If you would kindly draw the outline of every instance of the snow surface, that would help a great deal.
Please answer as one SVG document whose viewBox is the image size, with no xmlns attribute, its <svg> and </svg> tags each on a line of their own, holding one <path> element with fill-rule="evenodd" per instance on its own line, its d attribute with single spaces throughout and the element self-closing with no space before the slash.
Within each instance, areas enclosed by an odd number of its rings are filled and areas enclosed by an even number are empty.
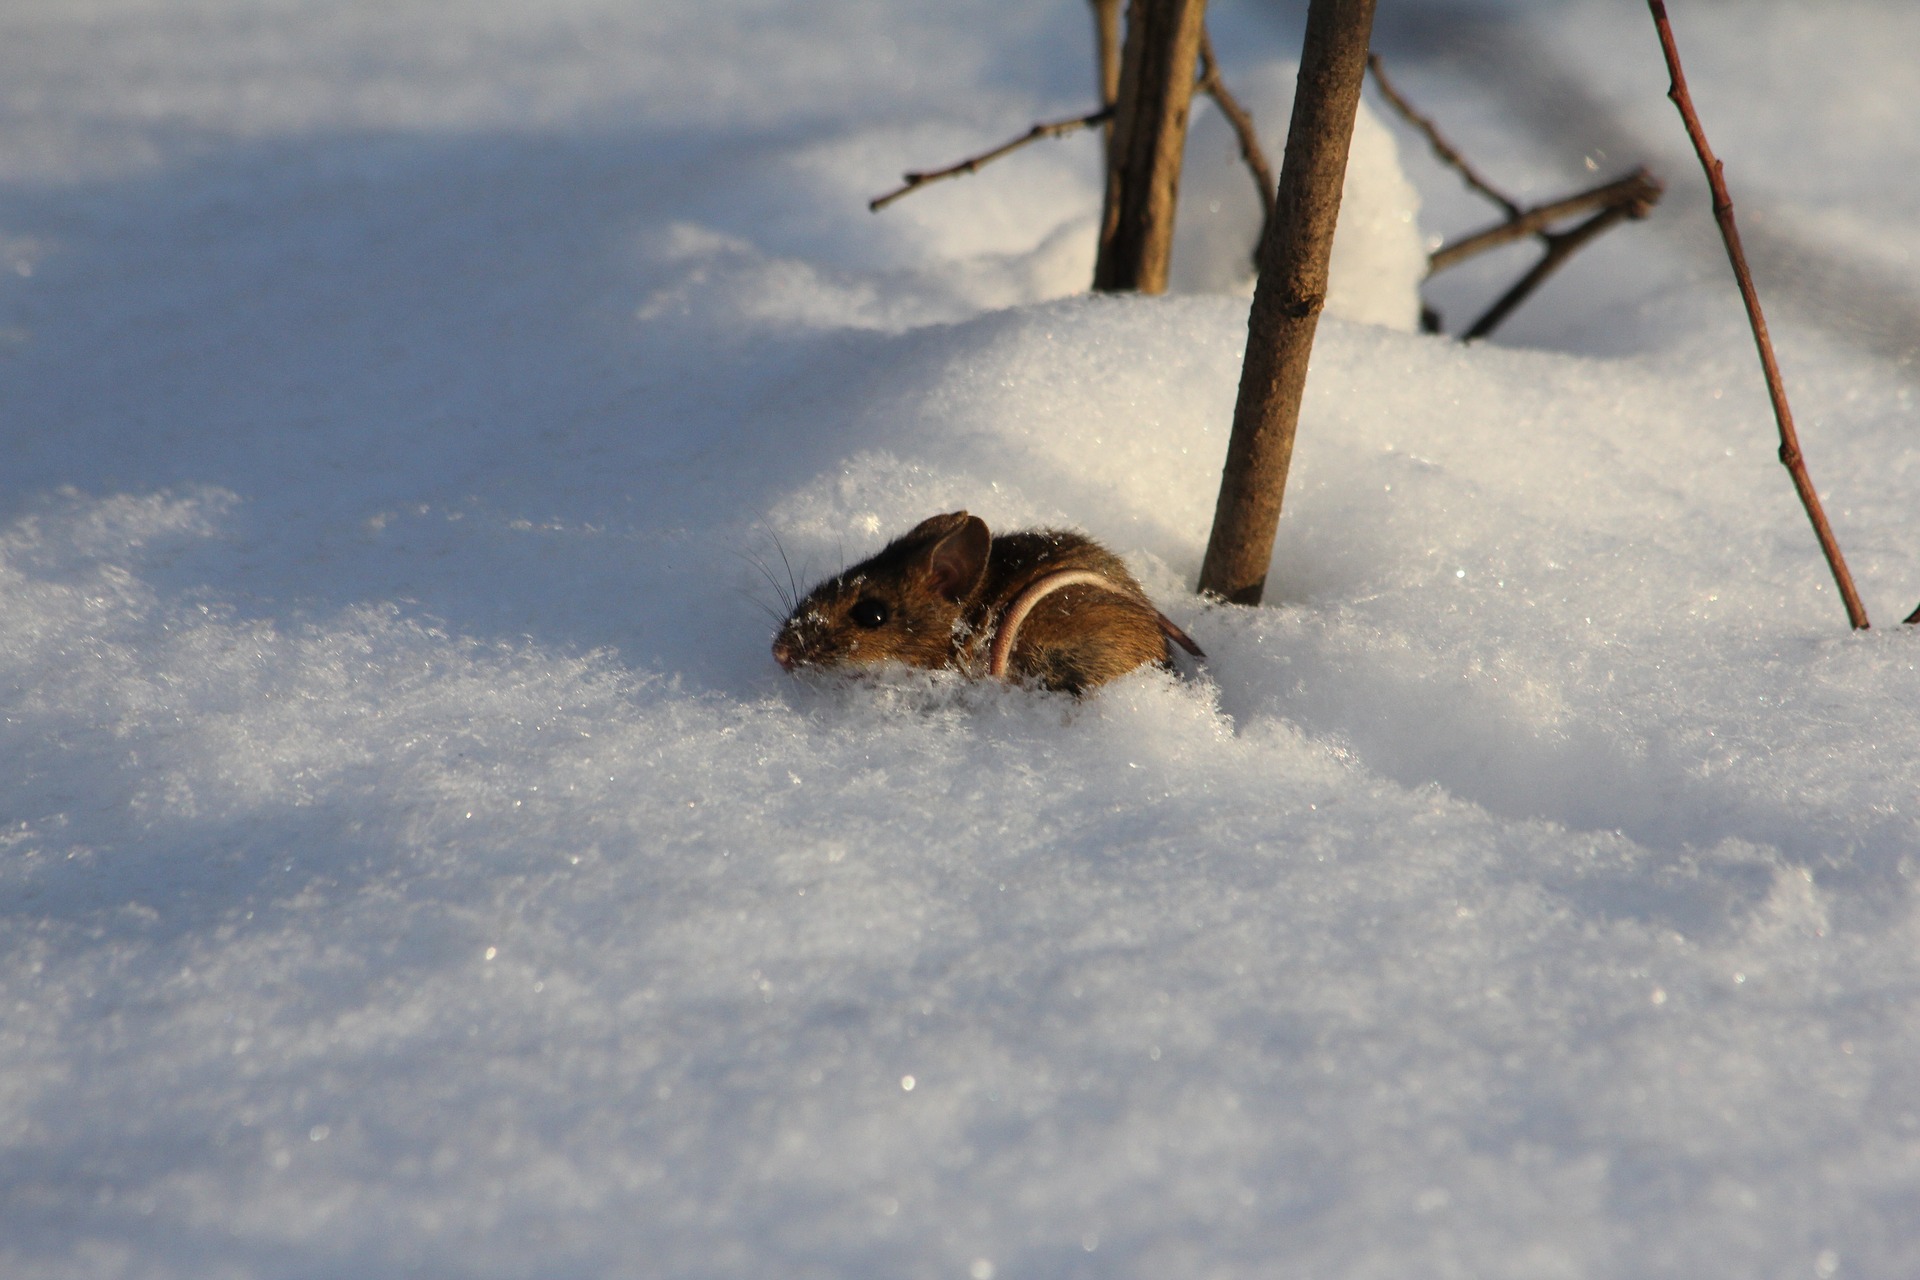
<svg viewBox="0 0 1920 1280">
<path fill-rule="evenodd" d="M 1086 104 L 1085 7 L 859 0 L 416 0 L 27 0 L 0 10 L 0 742 L 0 1273 L 10 1277 L 1807 1277 L 1920 1275 L 1919 637 L 1896 624 L 1920 597 L 1914 420 L 1920 17 L 1905 3 L 1675 5 L 1682 44 L 1756 251 L 1811 463 L 1879 626 L 1851 636 L 1774 451 L 1766 402 L 1642 12 L 1605 2 L 1383 5 L 1378 48 L 1487 169 L 1537 196 L 1649 159 L 1673 189 L 1650 221 L 1611 233 L 1482 347 L 1407 333 L 1419 241 L 1487 218 L 1397 125 L 1362 121 L 1336 315 L 1323 322 L 1267 608 L 1208 607 L 1192 594 L 1236 386 L 1253 200 L 1217 116 L 1197 120 L 1174 296 L 1081 297 L 1098 188 L 1089 138 L 1044 145 L 871 217 L 861 204 L 896 178 Z M 1072 523 L 1111 543 L 1212 657 L 1197 679 L 1141 674 L 1082 701 L 935 679 L 794 682 L 766 654 L 785 554 L 802 586 L 928 514 L 963 504 L 997 526 Z M 1299 7 L 1218 4 L 1214 36 L 1277 150 Z M 1498 283 L 1492 265 L 1434 286 L 1455 327 Z"/>
</svg>

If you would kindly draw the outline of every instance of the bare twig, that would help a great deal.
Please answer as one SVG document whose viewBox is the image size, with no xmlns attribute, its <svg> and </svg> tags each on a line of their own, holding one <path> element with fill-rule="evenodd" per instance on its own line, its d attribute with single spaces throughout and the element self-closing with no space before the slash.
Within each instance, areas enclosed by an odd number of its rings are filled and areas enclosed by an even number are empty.
<svg viewBox="0 0 1920 1280">
<path fill-rule="evenodd" d="M 1479 175 L 1458 151 L 1446 139 L 1431 120 L 1418 111 L 1398 91 L 1386 75 L 1378 55 L 1369 53 L 1368 67 L 1382 93 L 1399 114 L 1411 125 L 1423 134 L 1437 157 L 1459 173 L 1468 185 L 1504 209 L 1511 219 L 1520 217 L 1523 211 L 1518 204 Z"/>
<path fill-rule="evenodd" d="M 1263 211 L 1263 222 L 1272 217 L 1276 198 L 1276 182 L 1273 170 L 1260 144 L 1252 116 L 1226 86 L 1220 74 L 1209 35 L 1203 27 L 1200 48 L 1201 75 L 1195 89 L 1212 98 L 1235 133 L 1244 160 L 1259 193 Z"/>
<path fill-rule="evenodd" d="M 877 212 L 915 190 L 936 181 L 972 173 L 992 161 L 1041 139 L 1065 136 L 1107 121 L 1113 114 L 1110 106 L 1086 115 L 1057 121 L 1036 124 L 1023 134 L 995 148 L 939 170 L 903 174 L 904 186 L 870 201 L 870 211 Z"/>
<path fill-rule="evenodd" d="M 1746 308 L 1773 407 L 1780 437 L 1779 459 L 1787 467 L 1834 576 L 1853 629 L 1868 629 L 1868 618 L 1805 465 L 1772 344 L 1735 223 L 1732 200 L 1725 183 L 1722 163 L 1714 156 L 1690 96 L 1663 0 L 1648 0 L 1671 80 L 1668 97 L 1676 104 L 1712 190 L 1712 207 Z"/>
<path fill-rule="evenodd" d="M 1541 259 L 1477 320 L 1461 337 L 1461 341 L 1470 342 L 1488 335 L 1536 289 L 1583 245 L 1619 221 L 1635 215 L 1631 206 L 1618 203 L 1607 206 L 1584 222 L 1564 232 L 1543 233 L 1547 248 Z"/>
<path fill-rule="evenodd" d="M 1665 187 L 1642 167 L 1619 179 L 1556 201 L 1524 209 L 1516 209 L 1510 219 L 1443 246 L 1429 256 L 1429 275 L 1434 274 L 1477 254 L 1532 235 L 1539 235 L 1551 245 L 1550 223 L 1594 209 L 1622 208 L 1624 217 L 1644 217 L 1663 193 Z"/>
</svg>

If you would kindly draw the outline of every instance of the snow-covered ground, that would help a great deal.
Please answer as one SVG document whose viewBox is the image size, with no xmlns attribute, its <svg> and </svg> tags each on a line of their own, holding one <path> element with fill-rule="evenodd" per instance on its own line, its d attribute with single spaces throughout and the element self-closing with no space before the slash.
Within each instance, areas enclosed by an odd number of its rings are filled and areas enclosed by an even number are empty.
<svg viewBox="0 0 1920 1280">
<path fill-rule="evenodd" d="M 1852 636 L 1774 450 L 1763 388 L 1642 8 L 1604 1 L 1383 4 L 1376 46 L 1486 169 L 1533 199 L 1648 161 L 1671 185 L 1654 218 L 1611 233 L 1480 348 L 1406 332 L 1418 243 L 1487 219 L 1400 126 L 1363 121 L 1339 293 L 1321 336 L 1267 608 L 1209 607 L 1193 595 L 1241 357 L 1253 197 L 1216 115 L 1197 119 L 1173 296 L 1086 298 L 1098 175 L 1091 138 L 1053 142 L 868 215 L 900 171 L 952 159 L 1090 99 L 1085 5 L 994 0 L 19 0 L 0 16 L 0 1273 L 10 1277 L 1608 1277 L 1909 1277 L 1920 1273 L 1920 635 L 1897 624 L 1920 598 L 1914 353 L 1920 349 L 1920 14 L 1907 2 L 1674 4 L 1699 103 L 1736 188 L 1812 464 L 1877 626 Z M 766 654 L 783 550 L 803 585 L 931 513 L 965 505 L 997 527 L 1068 523 L 1110 542 L 1212 657 L 1196 679 L 1141 674 L 1084 700 L 907 678 L 845 686 L 786 678 Z M 1215 39 L 1278 152 L 1300 6 L 1219 0 Z M 1515 268 L 1510 258 L 1433 286 L 1456 328 Z"/>
</svg>

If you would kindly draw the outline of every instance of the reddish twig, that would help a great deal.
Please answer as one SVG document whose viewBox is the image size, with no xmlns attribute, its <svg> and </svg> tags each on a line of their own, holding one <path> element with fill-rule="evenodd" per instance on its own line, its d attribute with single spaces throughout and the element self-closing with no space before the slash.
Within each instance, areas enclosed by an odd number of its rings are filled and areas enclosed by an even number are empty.
<svg viewBox="0 0 1920 1280">
<path fill-rule="evenodd" d="M 1053 122 L 1035 124 L 1025 133 L 995 148 L 939 170 L 905 173 L 902 187 L 870 201 L 870 211 L 877 212 L 915 190 L 936 181 L 972 173 L 989 163 L 1038 140 L 1064 136 L 1106 122 L 1114 113 L 1110 106 L 1086 115 Z"/>
<path fill-rule="evenodd" d="M 1209 35 L 1203 27 L 1200 48 L 1201 75 L 1196 89 L 1212 98 L 1235 133 L 1243 158 L 1259 193 L 1263 211 L 1263 221 L 1273 215 L 1277 185 L 1274 172 L 1259 142 L 1253 118 L 1226 86 L 1220 74 Z"/>
<path fill-rule="evenodd" d="M 1511 218 L 1519 218 L 1523 211 L 1518 204 L 1481 177 L 1457 150 L 1446 139 L 1432 121 L 1417 110 L 1398 91 L 1386 75 L 1378 55 L 1369 53 L 1367 65 L 1383 95 L 1399 114 L 1425 137 L 1437 157 L 1460 174 L 1469 186 L 1503 208 Z"/>
<path fill-rule="evenodd" d="M 1714 155 L 1692 102 L 1663 0 L 1648 0 L 1671 80 L 1668 97 L 1674 102 L 1707 177 L 1712 194 L 1712 206 L 1749 319 L 1781 438 L 1779 457 L 1788 470 L 1834 576 L 1852 627 L 1860 631 L 1870 626 L 1849 571 L 1804 464 L 1782 380 L 1756 290 L 1736 228 L 1732 200 L 1725 183 L 1722 163 Z"/>
</svg>

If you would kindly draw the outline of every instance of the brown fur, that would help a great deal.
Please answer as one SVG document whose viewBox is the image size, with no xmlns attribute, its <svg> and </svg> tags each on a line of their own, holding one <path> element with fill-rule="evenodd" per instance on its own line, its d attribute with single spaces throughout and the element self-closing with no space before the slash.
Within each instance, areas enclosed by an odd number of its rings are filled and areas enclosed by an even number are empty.
<svg viewBox="0 0 1920 1280">
<path fill-rule="evenodd" d="M 1011 678 L 1078 694 L 1149 663 L 1170 665 L 1170 635 L 1197 653 L 1197 647 L 1158 612 L 1118 557 L 1084 536 L 1062 531 L 1025 531 L 992 537 L 983 521 L 962 511 L 932 517 L 867 560 L 818 585 L 800 602 L 777 633 L 772 652 L 783 667 L 845 668 L 892 662 L 929 669 L 953 668 L 975 678 L 984 674 L 996 624 L 1012 600 L 1036 579 L 1062 569 L 1086 569 L 1105 576 L 1118 590 L 1083 585 L 1065 587 L 1043 598 L 1020 627 L 1008 666 Z"/>
</svg>

